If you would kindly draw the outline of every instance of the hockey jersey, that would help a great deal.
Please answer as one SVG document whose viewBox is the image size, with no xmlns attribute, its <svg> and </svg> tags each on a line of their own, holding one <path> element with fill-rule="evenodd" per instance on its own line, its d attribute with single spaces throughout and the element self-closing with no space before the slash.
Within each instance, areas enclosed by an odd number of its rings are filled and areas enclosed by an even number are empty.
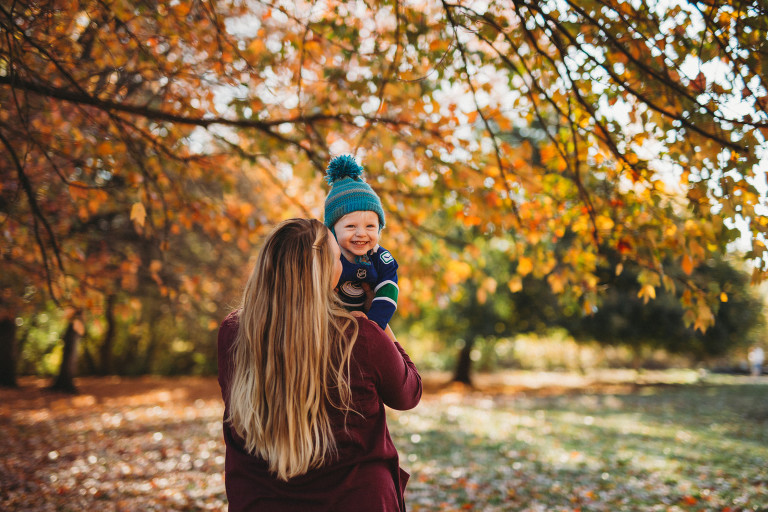
<svg viewBox="0 0 768 512">
<path fill-rule="evenodd" d="M 366 254 L 368 260 L 357 263 L 349 262 L 343 255 L 341 258 L 343 269 L 338 285 L 338 292 L 342 302 L 347 309 L 352 310 L 364 311 L 366 296 L 361 283 L 367 282 L 375 294 L 369 310 L 366 313 L 369 319 L 377 323 L 384 330 L 397 308 L 397 303 L 399 290 L 397 272 L 398 264 L 389 251 L 378 245 Z"/>
</svg>

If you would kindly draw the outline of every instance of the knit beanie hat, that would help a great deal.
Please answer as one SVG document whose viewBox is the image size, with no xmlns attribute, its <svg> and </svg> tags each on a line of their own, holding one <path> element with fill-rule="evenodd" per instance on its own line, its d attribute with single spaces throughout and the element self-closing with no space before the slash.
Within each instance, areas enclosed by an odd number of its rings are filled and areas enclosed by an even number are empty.
<svg viewBox="0 0 768 512">
<path fill-rule="evenodd" d="M 326 171 L 326 179 L 332 187 L 325 201 L 324 223 L 331 231 L 340 218 L 349 213 L 357 211 L 372 211 L 377 214 L 379 221 L 379 231 L 385 226 L 385 217 L 381 201 L 375 192 L 362 178 L 363 167 L 359 166 L 351 155 L 344 155 L 333 158 L 330 162 Z"/>
</svg>

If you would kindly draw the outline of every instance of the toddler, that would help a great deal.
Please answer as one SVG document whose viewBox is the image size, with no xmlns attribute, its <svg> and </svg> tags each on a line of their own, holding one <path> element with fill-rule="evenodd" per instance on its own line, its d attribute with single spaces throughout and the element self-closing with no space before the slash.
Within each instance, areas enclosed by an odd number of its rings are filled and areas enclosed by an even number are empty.
<svg viewBox="0 0 768 512">
<path fill-rule="evenodd" d="M 379 245 L 381 231 L 385 224 L 385 216 L 380 199 L 370 186 L 361 178 L 363 170 L 349 154 L 332 158 L 327 169 L 326 178 L 331 187 L 325 202 L 325 224 L 335 236 L 341 250 L 342 272 L 337 289 L 344 306 L 352 312 L 363 312 L 366 306 L 366 283 L 373 292 L 374 296 L 366 315 L 385 331 L 397 307 L 399 289 L 397 271 L 398 265 L 391 253 Z M 354 313 L 364 317 L 364 313 Z"/>
</svg>

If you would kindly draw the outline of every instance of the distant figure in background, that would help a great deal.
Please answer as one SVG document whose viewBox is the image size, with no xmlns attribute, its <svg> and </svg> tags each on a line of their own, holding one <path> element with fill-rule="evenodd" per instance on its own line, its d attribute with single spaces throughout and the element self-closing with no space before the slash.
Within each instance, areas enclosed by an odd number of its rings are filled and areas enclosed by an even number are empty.
<svg viewBox="0 0 768 512">
<path fill-rule="evenodd" d="M 759 346 L 753 346 L 749 351 L 748 355 L 748 359 L 752 376 L 760 376 L 762 373 L 762 368 L 764 361 L 764 350 Z"/>
</svg>

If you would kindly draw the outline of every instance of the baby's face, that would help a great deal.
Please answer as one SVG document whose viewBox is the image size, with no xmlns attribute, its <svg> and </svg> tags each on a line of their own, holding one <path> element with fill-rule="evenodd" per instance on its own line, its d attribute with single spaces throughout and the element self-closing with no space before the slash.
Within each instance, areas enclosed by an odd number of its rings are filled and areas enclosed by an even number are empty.
<svg viewBox="0 0 768 512">
<path fill-rule="evenodd" d="M 379 222 L 378 215 L 372 211 L 357 211 L 345 215 L 338 220 L 334 227 L 336 238 L 342 253 L 348 261 L 354 262 L 355 256 L 362 256 L 372 249 L 378 244 L 379 238 Z"/>
</svg>

